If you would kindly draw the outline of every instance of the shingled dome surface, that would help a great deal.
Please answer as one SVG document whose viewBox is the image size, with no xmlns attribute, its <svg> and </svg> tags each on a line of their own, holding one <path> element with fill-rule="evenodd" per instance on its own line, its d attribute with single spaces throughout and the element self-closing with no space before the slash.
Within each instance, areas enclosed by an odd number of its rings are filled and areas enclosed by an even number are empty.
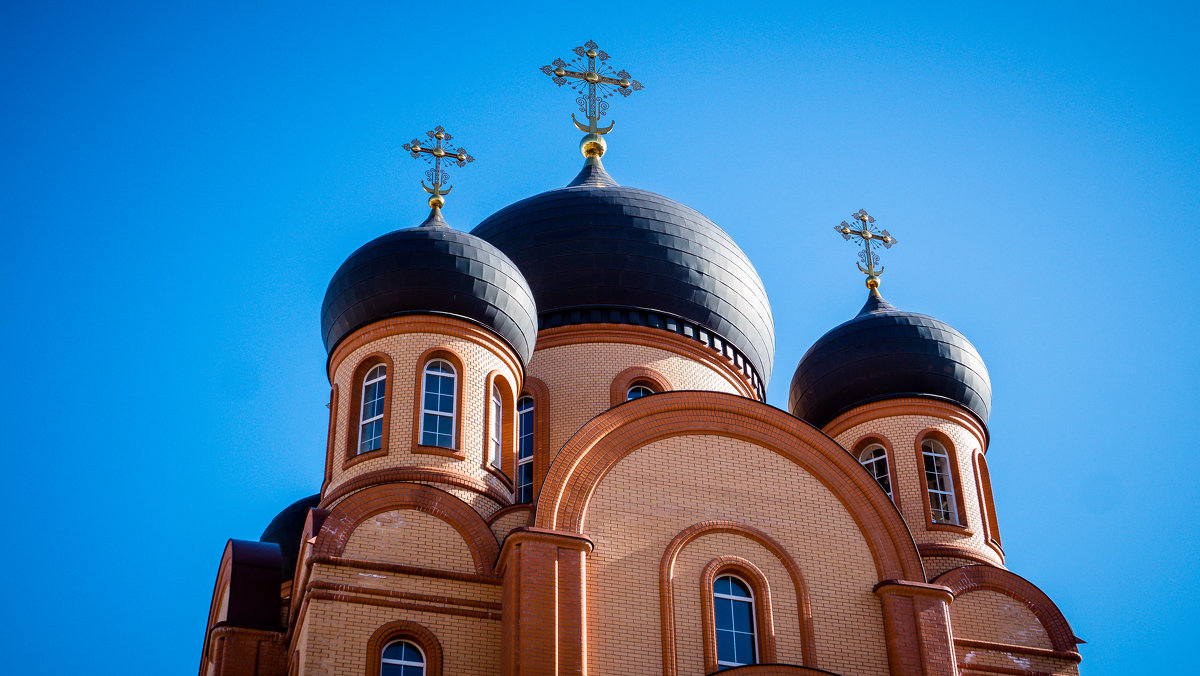
<svg viewBox="0 0 1200 676">
<path fill-rule="evenodd" d="M 955 403 L 971 411 L 986 425 L 990 411 L 991 387 L 986 366 L 974 346 L 959 332 L 944 322 L 928 316 L 900 311 L 885 301 L 877 293 L 873 293 L 856 317 L 834 328 L 817 341 L 800 360 L 790 386 L 789 408 L 794 415 L 818 427 L 823 427 L 848 409 L 877 400 L 905 396 L 929 397 Z"/>
<path fill-rule="evenodd" d="M 720 227 L 693 209 L 655 193 L 616 185 L 598 164 L 588 164 L 571 185 L 540 194 L 510 205 L 486 219 L 471 232 L 495 245 L 515 262 L 529 282 L 546 329 L 548 316 L 574 310 L 614 309 L 603 317 L 629 317 L 628 309 L 662 313 L 700 325 L 740 351 L 754 368 L 764 389 L 771 375 L 774 353 L 774 327 L 770 305 L 760 277 L 744 253 Z"/>
<path fill-rule="evenodd" d="M 318 506 L 320 495 L 314 494 L 293 503 L 278 514 L 270 523 L 259 538 L 260 542 L 278 544 L 283 558 L 282 576 L 284 581 L 292 579 L 300 545 L 300 540 L 309 510 Z"/>
<path fill-rule="evenodd" d="M 525 365 L 529 362 L 536 338 L 537 312 L 532 292 L 518 268 L 492 244 L 470 234 L 448 228 L 440 218 L 431 218 L 425 225 L 388 233 L 368 243 L 349 256 L 330 281 L 322 308 L 322 330 L 326 349 L 331 353 L 341 340 L 356 330 L 376 321 L 400 315 L 417 314 L 447 315 L 468 320 L 487 328 L 510 345 Z"/>
</svg>

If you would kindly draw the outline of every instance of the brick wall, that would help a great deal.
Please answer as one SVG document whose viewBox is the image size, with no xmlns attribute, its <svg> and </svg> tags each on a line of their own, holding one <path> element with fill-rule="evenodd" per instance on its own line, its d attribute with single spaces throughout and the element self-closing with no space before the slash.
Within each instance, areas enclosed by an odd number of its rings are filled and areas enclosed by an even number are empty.
<svg viewBox="0 0 1200 676">
<path fill-rule="evenodd" d="M 855 425 L 836 435 L 835 439 L 845 448 L 852 449 L 861 438 L 873 434 L 886 438 L 891 443 L 894 465 L 893 492 L 898 498 L 900 510 L 918 544 L 941 544 L 966 548 L 980 562 L 1002 567 L 1004 562 L 997 552 L 986 544 L 986 537 L 972 459 L 974 453 L 984 447 L 984 441 L 966 427 L 950 420 L 930 415 L 898 415 L 877 418 Z M 944 434 L 953 444 L 958 484 L 962 492 L 962 502 L 966 512 L 959 517 L 969 532 L 930 529 L 927 524 L 927 509 L 925 505 L 924 469 L 918 454 L 917 443 L 918 435 L 932 429 Z M 938 570 L 944 562 L 937 562 L 930 572 L 930 578 L 954 565 Z"/>
<path fill-rule="evenodd" d="M 797 562 L 810 592 L 816 640 L 816 666 L 844 674 L 887 674 L 888 664 L 879 602 L 871 590 L 878 580 L 872 556 L 851 515 L 823 484 L 782 456 L 747 442 L 725 437 L 698 435 L 674 437 L 651 443 L 623 458 L 601 481 L 588 504 L 584 532 L 596 545 L 587 562 L 588 648 L 591 673 L 660 673 L 662 666 L 658 571 L 666 547 L 680 531 L 705 520 L 728 519 L 757 527 L 778 541 Z M 698 638 L 699 568 L 716 556 L 733 554 L 750 560 L 766 574 L 777 600 L 773 601 L 780 661 L 798 663 L 797 611 L 793 592 L 776 559 L 755 543 L 736 535 L 706 535 L 692 542 L 681 552 L 675 580 L 677 648 L 681 674 L 702 673 L 702 654 Z"/>
<path fill-rule="evenodd" d="M 343 557 L 468 573 L 475 573 L 470 550 L 460 534 L 450 525 L 438 517 L 416 510 L 406 509 L 384 512 L 370 517 L 356 528 L 348 540 L 343 553 Z"/>
<path fill-rule="evenodd" d="M 649 367 L 665 376 L 674 390 L 703 390 L 738 393 L 726 377 L 707 365 L 666 350 L 640 345 L 607 342 L 566 345 L 536 351 L 528 369 L 529 375 L 544 381 L 549 391 L 550 447 L 552 455 L 585 423 L 594 416 L 611 408 L 610 385 L 616 376 L 631 366 Z"/>
</svg>

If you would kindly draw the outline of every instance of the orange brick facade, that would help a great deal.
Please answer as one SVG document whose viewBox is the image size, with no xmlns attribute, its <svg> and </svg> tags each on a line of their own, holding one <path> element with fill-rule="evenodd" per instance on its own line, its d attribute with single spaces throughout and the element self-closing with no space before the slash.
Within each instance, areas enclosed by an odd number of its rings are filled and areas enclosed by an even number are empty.
<svg viewBox="0 0 1200 676">
<path fill-rule="evenodd" d="M 318 502 L 305 512 L 293 570 L 284 571 L 276 549 L 231 543 L 219 565 L 200 664 L 200 676 L 378 675 L 383 648 L 397 639 L 421 647 L 427 675 L 663 674 L 697 676 L 718 671 L 712 580 L 726 574 L 742 579 L 753 592 L 756 665 L 730 669 L 737 675 L 1077 674 L 1080 657 L 1070 627 L 1053 603 L 1031 583 L 1004 568 L 999 526 L 986 476 L 987 430 L 972 414 L 949 403 L 921 398 L 894 398 L 853 409 L 820 429 L 757 400 L 741 372 L 714 352 L 652 328 L 596 324 L 543 330 L 527 370 L 508 346 L 472 323 L 447 317 L 406 316 L 374 323 L 349 336 L 329 358 L 331 397 L 326 473 Z M 446 359 L 457 370 L 454 448 L 424 447 L 418 438 L 422 369 L 430 358 Z M 931 436 L 948 448 L 960 515 L 958 526 L 932 522 L 921 458 L 921 441 Z M 357 455 L 357 425 L 364 366 L 387 364 L 385 441 L 379 450 Z M 534 501 L 516 503 L 517 401 L 524 395 L 534 400 Z M 867 441 L 887 448 L 892 500 L 853 454 Z M 490 460 L 492 391 L 502 394 L 502 462 L 495 468 Z M 622 393 L 636 382 L 657 393 L 625 403 Z"/>
</svg>

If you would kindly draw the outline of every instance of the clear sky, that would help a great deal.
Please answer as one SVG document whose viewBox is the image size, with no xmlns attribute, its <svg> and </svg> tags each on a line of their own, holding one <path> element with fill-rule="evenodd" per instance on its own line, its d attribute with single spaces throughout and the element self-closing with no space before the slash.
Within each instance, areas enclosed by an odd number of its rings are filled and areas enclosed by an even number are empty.
<svg viewBox="0 0 1200 676">
<path fill-rule="evenodd" d="M 785 408 L 790 375 L 803 352 L 825 331 L 856 313 L 866 295 L 853 250 L 831 227 L 864 206 L 901 241 L 886 254 L 883 293 L 894 305 L 947 320 L 974 341 L 989 367 L 995 392 L 989 458 L 1008 566 L 1049 593 L 1083 639 L 1084 674 L 1155 673 L 1193 662 L 1198 609 L 1196 452 L 1200 330 L 1193 294 L 1200 199 L 1198 18 L 1195 3 L 777 3 L 411 3 L 7 3 L 0 10 L 0 278 L 4 291 L 2 345 L 10 376 L 0 392 L 8 511 L 0 642 L 4 673 L 192 674 L 197 668 L 213 582 L 226 538 L 256 539 L 278 509 L 320 488 L 329 397 L 318 319 L 325 286 L 342 260 L 362 242 L 425 218 L 419 164 L 400 145 L 440 123 L 479 160 L 456 174 L 445 217 L 464 230 L 513 201 L 569 182 L 580 165 L 573 98 L 537 69 L 592 38 L 647 88 L 614 104 L 606 167 L 619 182 L 665 194 L 698 209 L 728 230 L 756 265 L 773 303 L 778 347 L 769 403 Z"/>
</svg>

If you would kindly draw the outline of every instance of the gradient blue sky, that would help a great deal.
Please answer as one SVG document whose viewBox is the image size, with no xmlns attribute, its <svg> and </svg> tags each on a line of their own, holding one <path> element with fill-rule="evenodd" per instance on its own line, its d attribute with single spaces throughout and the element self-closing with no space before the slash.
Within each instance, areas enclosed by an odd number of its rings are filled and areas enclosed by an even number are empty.
<svg viewBox="0 0 1200 676">
<path fill-rule="evenodd" d="M 1200 194 L 1198 11 L 1193 3 L 942 4 L 565 2 L 516 8 L 509 3 L 5 3 L 0 13 L 0 279 L 5 290 L 2 339 L 10 377 L 0 395 L 8 513 L 0 649 L 6 673 L 195 673 L 218 560 L 227 537 L 255 539 L 277 510 L 320 487 L 328 392 L 318 314 L 326 283 L 346 255 L 370 238 L 424 218 L 421 169 L 399 146 L 443 123 L 479 161 L 456 173 L 446 219 L 463 230 L 516 199 L 567 183 L 580 165 L 571 96 L 536 70 L 590 37 L 647 87 L 614 105 L 607 168 L 618 181 L 671 196 L 702 211 L 732 234 L 759 269 L 775 309 L 777 355 L 769 402 L 785 407 L 790 374 L 802 354 L 823 332 L 857 312 L 865 293 L 852 249 L 831 227 L 863 206 L 901 240 L 885 257 L 884 295 L 898 306 L 943 318 L 968 335 L 988 362 L 995 391 L 989 457 L 1008 565 L 1051 595 L 1083 638 L 1084 674 L 1152 673 L 1194 663 L 1197 547 L 1195 451 L 1200 345 L 1193 283 Z"/>
</svg>

